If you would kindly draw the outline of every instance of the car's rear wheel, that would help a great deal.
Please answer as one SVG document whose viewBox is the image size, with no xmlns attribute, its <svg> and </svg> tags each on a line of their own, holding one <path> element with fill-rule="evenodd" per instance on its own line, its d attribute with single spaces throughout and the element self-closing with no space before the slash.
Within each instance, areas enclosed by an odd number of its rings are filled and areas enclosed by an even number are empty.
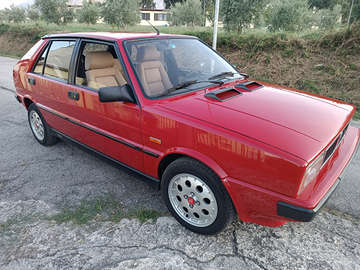
<svg viewBox="0 0 360 270">
<path fill-rule="evenodd" d="M 227 191 L 217 175 L 208 167 L 202 163 L 194 159 L 187 157 L 182 157 L 171 163 L 165 170 L 162 180 L 162 193 L 167 207 L 174 217 L 183 225 L 194 232 L 202 234 L 215 234 L 225 229 L 234 219 L 236 212 L 231 199 Z"/>
<path fill-rule="evenodd" d="M 37 141 L 41 144 L 45 146 L 48 146 L 54 144 L 58 142 L 59 138 L 51 134 L 51 130 L 49 126 L 48 126 L 41 113 L 35 104 L 32 103 L 28 108 L 28 118 L 31 130 L 35 137 Z"/>
</svg>

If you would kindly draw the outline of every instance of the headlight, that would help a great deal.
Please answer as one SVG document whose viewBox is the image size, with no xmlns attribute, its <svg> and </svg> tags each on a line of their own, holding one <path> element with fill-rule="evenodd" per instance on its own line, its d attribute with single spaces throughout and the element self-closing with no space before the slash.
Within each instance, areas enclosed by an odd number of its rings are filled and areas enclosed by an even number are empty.
<svg viewBox="0 0 360 270">
<path fill-rule="evenodd" d="M 325 153 L 322 153 L 317 159 L 310 164 L 306 170 L 302 181 L 298 192 L 298 195 L 305 189 L 307 185 L 315 179 L 319 172 L 323 164 L 325 156 Z"/>
</svg>

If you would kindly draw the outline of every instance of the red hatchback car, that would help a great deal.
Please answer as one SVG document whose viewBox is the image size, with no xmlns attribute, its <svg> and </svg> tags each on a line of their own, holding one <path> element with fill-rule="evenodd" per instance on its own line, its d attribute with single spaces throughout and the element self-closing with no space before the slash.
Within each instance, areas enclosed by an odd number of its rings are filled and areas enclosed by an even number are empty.
<svg viewBox="0 0 360 270">
<path fill-rule="evenodd" d="M 355 111 L 354 106 L 336 100 L 305 92 L 267 83 L 249 80 L 247 75 L 241 73 L 215 51 L 199 39 L 188 36 L 171 35 L 108 33 L 74 33 L 44 36 L 14 67 L 14 80 L 17 100 L 27 108 L 30 127 L 37 141 L 43 145 L 51 145 L 61 139 L 67 141 L 125 171 L 134 174 L 157 190 L 161 189 L 165 203 L 172 214 L 181 224 L 195 232 L 205 234 L 214 234 L 226 228 L 233 220 L 237 213 L 242 221 L 271 226 L 280 226 L 289 221 L 311 221 L 338 185 L 359 144 L 360 131 L 348 125 Z"/>
</svg>

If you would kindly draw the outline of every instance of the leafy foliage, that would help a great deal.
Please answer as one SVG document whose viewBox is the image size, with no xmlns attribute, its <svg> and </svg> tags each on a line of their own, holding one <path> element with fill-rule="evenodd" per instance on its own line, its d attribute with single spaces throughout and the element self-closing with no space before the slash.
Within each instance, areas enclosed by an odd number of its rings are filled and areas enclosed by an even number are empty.
<svg viewBox="0 0 360 270">
<path fill-rule="evenodd" d="M 68 8 L 66 0 L 35 0 L 35 7 L 39 8 L 40 11 L 45 22 L 50 23 L 54 23 L 58 25 L 65 25 L 69 23 L 73 22 L 75 15 L 73 10 Z"/>
<path fill-rule="evenodd" d="M 330 29 L 334 29 L 340 26 L 340 22 L 339 21 L 341 17 L 341 5 L 335 5 L 332 10 L 330 9 L 323 9 L 319 10 L 316 14 L 317 20 L 317 26 L 321 29 L 329 30 Z"/>
<path fill-rule="evenodd" d="M 23 8 L 19 8 L 13 4 L 10 6 L 10 10 L 9 8 L 5 8 L 5 17 L 7 18 L 8 22 L 12 22 L 17 23 L 25 22 L 26 18 L 25 13 L 25 9 Z"/>
<path fill-rule="evenodd" d="M 182 25 L 187 25 L 192 27 L 193 29 L 195 25 L 200 25 L 202 22 L 202 8 L 200 0 L 187 0 L 187 1 L 183 3 L 177 2 L 171 9 L 169 19 L 172 24 L 177 26 Z"/>
<path fill-rule="evenodd" d="M 94 3 L 90 0 L 83 0 L 82 4 L 82 8 L 78 9 L 76 13 L 79 22 L 82 23 L 92 24 L 96 24 L 100 14 L 99 7 L 97 4 L 98 3 Z"/>
<path fill-rule="evenodd" d="M 291 0 L 285 1 L 277 0 L 271 4 L 271 12 L 269 18 L 269 30 L 274 31 L 283 30 L 292 32 L 296 31 L 300 31 L 308 27 L 311 21 L 312 17 L 312 12 L 309 10 L 307 0 Z"/>
<path fill-rule="evenodd" d="M 27 18 L 28 16 L 31 22 L 35 22 L 39 21 L 40 17 L 40 13 L 38 9 L 33 7 L 29 7 L 26 11 Z"/>
<path fill-rule="evenodd" d="M 140 8 L 144 8 L 155 9 L 156 5 L 154 1 L 152 0 L 141 0 L 140 6 L 142 7 Z"/>
<path fill-rule="evenodd" d="M 360 2 L 356 3 L 358 4 L 354 4 L 350 20 L 351 24 L 352 23 L 355 21 L 360 21 Z"/>
<path fill-rule="evenodd" d="M 235 29 L 239 35 L 241 33 L 243 28 L 249 27 L 252 22 L 254 17 L 258 16 L 262 10 L 264 6 L 265 2 L 264 0 L 259 0 L 255 1 L 251 0 L 222 0 L 220 10 L 223 17 L 223 23 L 226 31 L 231 32 Z"/>
<path fill-rule="evenodd" d="M 101 15 L 106 23 L 113 26 L 113 27 L 117 26 L 118 28 L 122 27 L 125 31 L 125 25 L 129 25 L 131 26 L 141 22 L 141 18 L 136 11 L 140 6 L 140 0 L 105 0 L 102 6 L 101 11 Z"/>
<path fill-rule="evenodd" d="M 164 0 L 165 7 L 166 9 L 170 9 L 173 4 L 173 6 L 177 3 L 183 3 L 186 1 L 184 0 Z"/>
</svg>

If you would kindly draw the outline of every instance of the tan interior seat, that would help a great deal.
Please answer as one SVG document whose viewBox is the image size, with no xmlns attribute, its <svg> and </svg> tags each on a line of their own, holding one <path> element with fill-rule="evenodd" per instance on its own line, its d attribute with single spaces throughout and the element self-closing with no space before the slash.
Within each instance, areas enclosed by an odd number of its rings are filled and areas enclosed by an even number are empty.
<svg viewBox="0 0 360 270">
<path fill-rule="evenodd" d="M 142 84 L 146 94 L 150 96 L 158 94 L 163 92 L 168 89 L 172 87 L 170 80 L 162 64 L 159 60 L 160 54 L 156 47 L 152 46 L 143 46 L 138 49 L 136 60 L 138 63 L 136 67 L 137 72 Z"/>
<path fill-rule="evenodd" d="M 88 52 L 85 57 L 85 65 L 86 73 L 85 71 L 87 82 L 87 86 L 91 88 L 98 89 L 102 87 L 115 86 L 121 86 L 127 83 L 118 69 L 113 67 L 114 65 L 114 59 L 110 52 L 104 51 L 95 51 L 93 52 Z"/>
<path fill-rule="evenodd" d="M 122 76 L 125 78 L 125 74 L 122 68 L 119 60 L 118 59 L 114 59 L 114 63 L 113 68 L 118 69 Z"/>
</svg>

